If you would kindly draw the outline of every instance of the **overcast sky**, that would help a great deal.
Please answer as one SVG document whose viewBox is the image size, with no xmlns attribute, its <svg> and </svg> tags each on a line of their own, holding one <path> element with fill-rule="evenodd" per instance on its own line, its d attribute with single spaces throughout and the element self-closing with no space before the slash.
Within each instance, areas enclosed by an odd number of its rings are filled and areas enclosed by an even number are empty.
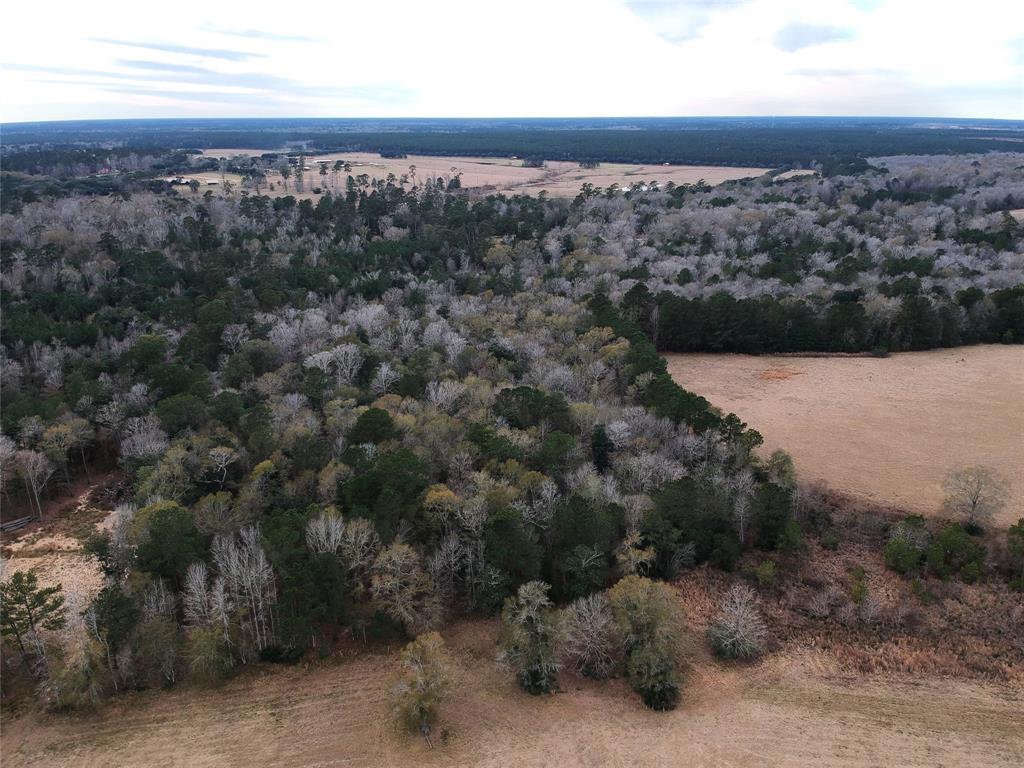
<svg viewBox="0 0 1024 768">
<path fill-rule="evenodd" d="M 1024 118 L 1024 3 L 1019 0 L 485 0 L 373 0 L 288 3 L 253 0 L 176 0 L 170 3 L 110 0 L 5 3 L 0 30 L 0 119 L 6 121 L 86 118 L 259 116 L 453 116 L 882 115 Z"/>
</svg>

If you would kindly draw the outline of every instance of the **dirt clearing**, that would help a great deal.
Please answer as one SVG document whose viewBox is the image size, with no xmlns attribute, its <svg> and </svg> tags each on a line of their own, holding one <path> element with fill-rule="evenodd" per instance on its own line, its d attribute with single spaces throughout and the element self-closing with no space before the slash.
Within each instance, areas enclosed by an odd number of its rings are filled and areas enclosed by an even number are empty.
<svg viewBox="0 0 1024 768">
<path fill-rule="evenodd" d="M 1024 515 L 1024 346 L 987 345 L 893 355 L 889 358 L 756 356 L 704 354 L 667 355 L 670 373 L 681 386 L 701 394 L 725 411 L 733 411 L 765 437 L 764 453 L 781 448 L 793 455 L 801 479 L 821 480 L 838 489 L 884 505 L 888 504 L 926 514 L 936 514 L 944 496 L 941 482 L 951 468 L 984 463 L 1011 482 L 1011 499 L 996 522 L 1005 527 Z"/>
</svg>

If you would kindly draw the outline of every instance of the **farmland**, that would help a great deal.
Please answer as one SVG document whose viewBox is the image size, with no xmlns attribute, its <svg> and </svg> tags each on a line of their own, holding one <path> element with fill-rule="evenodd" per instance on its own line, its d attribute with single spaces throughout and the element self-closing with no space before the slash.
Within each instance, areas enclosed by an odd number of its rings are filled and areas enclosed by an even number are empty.
<svg viewBox="0 0 1024 768">
<path fill-rule="evenodd" d="M 595 168 L 582 168 L 576 162 L 548 161 L 543 168 L 524 167 L 520 159 L 488 157 L 426 156 L 411 155 L 400 159 L 381 158 L 377 153 L 346 152 L 307 156 L 307 187 L 320 186 L 319 165 L 326 163 L 329 170 L 339 160 L 349 164 L 353 175 L 365 174 L 383 181 L 390 173 L 399 178 L 410 175 L 410 167 L 414 167 L 417 181 L 435 178 L 449 179 L 460 173 L 462 188 L 491 192 L 536 194 L 542 191 L 557 197 L 574 197 L 587 182 L 603 189 L 615 183 L 626 188 L 632 183 L 693 184 L 702 179 L 713 186 L 734 179 L 756 177 L 768 172 L 767 168 L 741 167 L 603 163 Z M 218 148 L 203 151 L 204 157 L 227 158 L 239 155 L 260 156 L 261 151 L 240 149 Z M 268 175 L 268 183 L 276 185 L 271 194 L 283 194 L 280 173 L 272 170 Z M 342 185 L 346 174 L 334 177 L 329 173 L 325 180 L 327 190 Z M 203 182 L 219 180 L 219 173 L 204 173 L 195 177 Z M 318 197 L 308 190 L 303 196 Z"/>
<path fill-rule="evenodd" d="M 991 466 L 1012 482 L 1010 499 L 997 523 L 1008 525 L 1019 519 L 1024 504 L 1024 411 L 1020 406 L 1024 385 L 1024 352 L 1020 348 L 991 345 L 899 354 L 883 359 L 864 357 L 810 357 L 695 354 L 668 356 L 670 372 L 680 385 L 702 393 L 724 410 L 731 410 L 764 435 L 766 453 L 782 447 L 793 455 L 803 479 L 823 481 L 841 490 L 924 514 L 936 514 L 943 497 L 941 482 L 946 471 L 962 465 L 979 463 Z"/>
</svg>

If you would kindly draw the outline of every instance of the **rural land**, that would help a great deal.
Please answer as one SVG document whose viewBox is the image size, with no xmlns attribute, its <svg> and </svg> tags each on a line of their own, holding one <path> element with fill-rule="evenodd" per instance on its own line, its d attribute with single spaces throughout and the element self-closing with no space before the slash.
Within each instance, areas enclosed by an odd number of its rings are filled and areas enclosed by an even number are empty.
<svg viewBox="0 0 1024 768">
<path fill-rule="evenodd" d="M 6 766 L 665 766 L 1024 765 L 1024 123 L 1009 121 L 813 118 L 595 120 L 132 120 L 5 123 L 0 158 L 0 481 L 1 761 Z"/>
</svg>

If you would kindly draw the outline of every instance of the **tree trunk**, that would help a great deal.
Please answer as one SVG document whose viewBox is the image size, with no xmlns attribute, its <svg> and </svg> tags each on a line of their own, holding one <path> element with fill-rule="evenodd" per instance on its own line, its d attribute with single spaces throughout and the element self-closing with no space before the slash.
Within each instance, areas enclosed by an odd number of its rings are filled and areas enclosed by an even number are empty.
<svg viewBox="0 0 1024 768">
<path fill-rule="evenodd" d="M 84 446 L 80 446 L 80 450 L 83 467 L 87 476 L 87 479 L 90 484 L 92 483 L 91 474 L 88 467 L 86 460 Z"/>
</svg>

